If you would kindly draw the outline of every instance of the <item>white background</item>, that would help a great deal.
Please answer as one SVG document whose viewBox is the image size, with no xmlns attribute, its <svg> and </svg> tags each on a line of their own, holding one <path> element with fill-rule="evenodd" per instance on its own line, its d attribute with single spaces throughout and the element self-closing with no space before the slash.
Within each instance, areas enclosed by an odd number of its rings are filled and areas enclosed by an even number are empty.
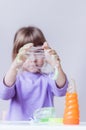
<svg viewBox="0 0 86 130">
<path fill-rule="evenodd" d="M 14 35 L 16 31 L 20 28 L 24 26 L 34 25 L 38 27 L 43 31 L 45 36 L 51 47 L 53 47 L 58 53 L 61 59 L 61 61 L 63 68 L 67 75 L 69 80 L 72 78 L 74 78 L 76 82 L 78 95 L 79 96 L 80 114 L 80 120 L 82 121 L 86 121 L 86 62 L 85 58 L 86 52 L 86 0 L 0 0 L 0 80 L 2 79 L 9 67 L 11 63 L 11 50 L 12 48 Z M 62 98 L 55 98 L 55 104 L 57 112 L 58 117 L 62 117 L 63 112 L 64 108 L 64 97 Z M 4 101 L 0 100 L 0 111 L 5 110 L 8 108 L 9 101 Z"/>
</svg>

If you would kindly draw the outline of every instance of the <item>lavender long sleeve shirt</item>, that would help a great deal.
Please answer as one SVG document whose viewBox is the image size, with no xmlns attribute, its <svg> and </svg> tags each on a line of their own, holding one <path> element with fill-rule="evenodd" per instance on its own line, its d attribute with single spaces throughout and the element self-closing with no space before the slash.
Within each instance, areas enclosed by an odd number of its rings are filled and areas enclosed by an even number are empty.
<svg viewBox="0 0 86 130">
<path fill-rule="evenodd" d="M 7 115 L 6 120 L 15 120 L 13 121 L 22 120 L 29 120 L 33 118 L 33 114 L 36 109 L 43 107 L 52 107 L 54 106 L 53 101 L 54 96 L 64 96 L 66 92 L 68 85 L 68 81 L 67 79 L 65 85 L 61 88 L 58 87 L 55 82 L 49 75 L 43 74 L 37 73 L 39 74 L 35 74 L 28 72 L 23 72 L 17 76 L 16 81 L 11 87 L 7 87 L 4 83 L 3 80 L 0 84 L 0 98 L 6 100 L 10 99 L 10 103 L 9 110 Z"/>
</svg>

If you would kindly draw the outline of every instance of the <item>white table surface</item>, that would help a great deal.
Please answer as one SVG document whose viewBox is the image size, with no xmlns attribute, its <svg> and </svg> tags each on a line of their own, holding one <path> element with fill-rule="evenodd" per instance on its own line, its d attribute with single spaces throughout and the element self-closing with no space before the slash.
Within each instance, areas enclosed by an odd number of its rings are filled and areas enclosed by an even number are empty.
<svg viewBox="0 0 86 130">
<path fill-rule="evenodd" d="M 11 122 L 5 121 L 7 122 L 1 121 L 0 122 L 0 130 L 8 130 L 12 129 L 13 130 L 37 130 L 35 129 L 40 130 L 47 130 L 45 129 L 50 130 L 82 130 L 80 129 L 85 130 L 86 130 L 86 122 L 83 122 L 78 125 L 70 125 L 56 124 L 50 125 L 52 124 L 48 125 L 45 125 L 31 124 L 28 122 Z"/>
</svg>

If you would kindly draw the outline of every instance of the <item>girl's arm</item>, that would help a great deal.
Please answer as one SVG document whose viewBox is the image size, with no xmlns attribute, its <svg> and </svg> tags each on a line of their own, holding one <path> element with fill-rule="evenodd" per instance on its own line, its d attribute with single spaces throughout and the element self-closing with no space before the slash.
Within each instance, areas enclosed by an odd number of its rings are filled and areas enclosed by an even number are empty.
<svg viewBox="0 0 86 130">
<path fill-rule="evenodd" d="M 65 85 L 66 81 L 66 76 L 61 66 L 58 62 L 57 60 L 57 65 L 54 67 L 57 67 L 56 70 L 58 74 L 57 75 L 55 78 L 55 80 L 59 88 L 63 87 Z"/>
<path fill-rule="evenodd" d="M 9 87 L 10 87 L 14 84 L 16 80 L 16 76 L 18 72 L 19 68 L 20 69 L 27 58 L 26 53 L 33 45 L 34 44 L 30 43 L 25 45 L 21 48 L 20 48 L 19 52 L 13 62 L 10 68 L 6 74 L 4 78 L 4 82 L 6 86 L 7 85 Z"/>
<path fill-rule="evenodd" d="M 17 73 L 18 72 L 16 67 L 14 67 L 11 65 L 10 69 L 9 69 L 4 78 L 4 82 L 6 86 L 11 87 L 14 83 L 16 81 L 16 77 Z"/>
<path fill-rule="evenodd" d="M 55 72 L 54 79 L 58 87 L 61 88 L 65 85 L 66 81 L 66 76 L 62 68 L 60 61 L 60 59 L 57 53 L 56 52 L 56 51 L 49 47 L 47 43 L 45 42 L 43 46 L 44 50 L 45 50 L 45 54 L 46 60 L 55 70 Z"/>
</svg>

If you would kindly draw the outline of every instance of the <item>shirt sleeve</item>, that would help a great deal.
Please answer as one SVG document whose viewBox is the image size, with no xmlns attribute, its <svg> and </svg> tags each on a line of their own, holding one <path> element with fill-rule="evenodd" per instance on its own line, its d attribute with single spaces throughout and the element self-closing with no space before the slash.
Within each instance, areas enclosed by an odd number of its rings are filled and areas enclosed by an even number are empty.
<svg viewBox="0 0 86 130">
<path fill-rule="evenodd" d="M 55 96 L 65 96 L 65 95 L 67 91 L 68 85 L 68 80 L 66 76 L 66 81 L 63 87 L 61 88 L 58 87 L 54 79 L 53 81 L 52 78 L 49 83 L 49 85 L 51 89 L 51 91 L 54 95 Z"/>
<path fill-rule="evenodd" d="M 4 82 L 4 78 L 0 83 L 0 98 L 6 100 L 10 99 L 11 98 L 15 95 L 15 83 L 10 87 L 8 87 Z"/>
</svg>

